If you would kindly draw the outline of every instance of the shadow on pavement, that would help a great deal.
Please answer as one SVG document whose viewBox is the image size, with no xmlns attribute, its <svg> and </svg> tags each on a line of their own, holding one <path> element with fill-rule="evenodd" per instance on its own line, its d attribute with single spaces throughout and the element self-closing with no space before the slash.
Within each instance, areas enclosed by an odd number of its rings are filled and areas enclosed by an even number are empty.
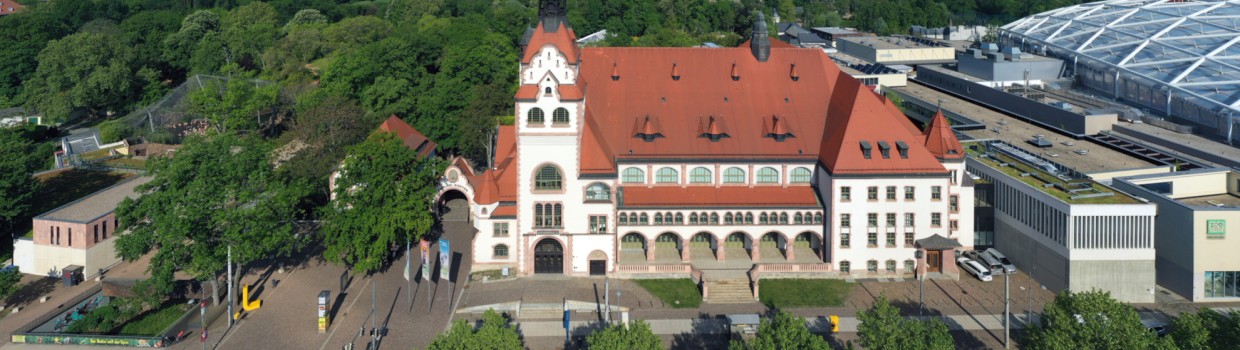
<svg viewBox="0 0 1240 350">
<path fill-rule="evenodd" d="M 729 339 L 730 335 L 726 332 L 717 328 L 721 321 L 725 323 L 723 315 L 714 316 L 704 313 L 699 313 L 691 322 L 692 331 L 674 335 L 671 344 L 671 349 L 699 349 L 718 348 L 721 344 L 726 345 Z"/>
<path fill-rule="evenodd" d="M 15 293 L 9 296 L 5 301 L 5 305 L 10 308 L 16 306 L 24 306 L 33 302 L 42 296 L 50 293 L 55 290 L 55 285 L 61 281 L 56 278 L 49 278 L 42 278 L 30 283 L 23 287 Z"/>
</svg>

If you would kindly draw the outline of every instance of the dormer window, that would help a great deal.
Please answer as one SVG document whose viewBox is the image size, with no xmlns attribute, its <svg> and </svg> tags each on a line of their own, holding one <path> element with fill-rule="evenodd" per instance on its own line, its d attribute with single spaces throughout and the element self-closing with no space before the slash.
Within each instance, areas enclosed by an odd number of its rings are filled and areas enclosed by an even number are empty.
<svg viewBox="0 0 1240 350">
<path fill-rule="evenodd" d="M 883 141 L 879 141 L 878 144 L 880 151 L 881 154 L 883 159 L 890 159 L 890 146 L 887 142 Z"/>
<path fill-rule="evenodd" d="M 544 89 L 544 93 L 547 95 L 551 95 L 552 94 L 552 90 L 551 87 L 545 87 Z"/>
<path fill-rule="evenodd" d="M 638 119 L 638 123 L 635 127 L 635 132 L 634 136 L 642 139 L 646 142 L 652 142 L 658 138 L 664 137 L 658 130 L 656 121 L 652 119 L 648 114 L 642 119 Z"/>
<path fill-rule="evenodd" d="M 867 141 L 861 141 L 860 143 L 860 147 L 864 158 L 867 159 L 871 159 L 872 155 L 871 153 L 872 149 L 871 144 Z"/>
<path fill-rule="evenodd" d="M 908 159 L 908 146 L 905 142 L 901 141 L 897 141 L 896 144 L 897 149 L 901 159 Z"/>
<path fill-rule="evenodd" d="M 710 116 L 703 127 L 700 136 L 708 139 L 713 142 L 717 142 L 724 138 L 728 138 L 730 137 L 724 130 L 721 119 L 718 119 L 714 116 Z"/>
<path fill-rule="evenodd" d="M 767 127 L 765 136 L 773 138 L 776 142 L 782 142 L 787 139 L 794 136 L 787 124 L 788 123 L 781 118 L 773 115 L 766 122 L 766 127 Z"/>
</svg>

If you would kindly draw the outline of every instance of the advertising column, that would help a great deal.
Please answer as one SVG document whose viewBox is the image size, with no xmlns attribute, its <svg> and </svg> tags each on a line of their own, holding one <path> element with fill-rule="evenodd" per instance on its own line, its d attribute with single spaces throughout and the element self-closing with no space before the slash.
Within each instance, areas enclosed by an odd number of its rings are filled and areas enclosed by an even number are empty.
<svg viewBox="0 0 1240 350">
<path fill-rule="evenodd" d="M 330 307 L 329 301 L 330 297 L 330 291 L 324 290 L 320 292 L 318 299 L 318 310 L 317 314 L 318 318 L 318 333 L 326 333 L 329 326 L 329 322 L 328 307 Z"/>
</svg>

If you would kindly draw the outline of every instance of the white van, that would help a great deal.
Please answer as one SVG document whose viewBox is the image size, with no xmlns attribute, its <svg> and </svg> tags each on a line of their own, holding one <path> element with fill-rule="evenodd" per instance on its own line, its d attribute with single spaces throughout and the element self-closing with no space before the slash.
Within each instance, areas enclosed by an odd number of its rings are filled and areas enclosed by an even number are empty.
<svg viewBox="0 0 1240 350">
<path fill-rule="evenodd" d="M 990 270 L 981 264 L 965 257 L 961 257 L 956 260 L 961 267 L 961 268 L 978 278 L 980 281 L 988 282 L 993 280 Z"/>
</svg>

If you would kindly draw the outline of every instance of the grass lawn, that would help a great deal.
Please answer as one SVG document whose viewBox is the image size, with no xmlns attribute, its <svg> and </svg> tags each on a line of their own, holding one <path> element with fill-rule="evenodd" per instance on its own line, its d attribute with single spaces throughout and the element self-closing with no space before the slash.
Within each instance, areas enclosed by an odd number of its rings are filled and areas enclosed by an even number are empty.
<svg viewBox="0 0 1240 350">
<path fill-rule="evenodd" d="M 844 300 L 854 285 L 843 280 L 829 279 L 761 279 L 760 284 L 760 301 L 768 306 L 781 308 L 786 307 L 835 307 L 842 306 Z"/>
<path fill-rule="evenodd" d="M 145 169 L 145 162 L 144 160 L 129 158 L 114 158 L 102 162 L 103 165 L 116 168 L 133 169 Z"/>
<path fill-rule="evenodd" d="M 689 279 L 640 279 L 634 281 L 652 294 L 661 299 L 665 304 L 674 308 L 696 308 L 700 306 L 701 302 L 701 295 L 696 284 Z"/>
<path fill-rule="evenodd" d="M 150 311 L 139 316 L 129 322 L 125 323 L 117 333 L 122 335 L 156 336 L 186 313 L 190 305 L 180 302 L 170 302 L 159 309 Z"/>
</svg>

